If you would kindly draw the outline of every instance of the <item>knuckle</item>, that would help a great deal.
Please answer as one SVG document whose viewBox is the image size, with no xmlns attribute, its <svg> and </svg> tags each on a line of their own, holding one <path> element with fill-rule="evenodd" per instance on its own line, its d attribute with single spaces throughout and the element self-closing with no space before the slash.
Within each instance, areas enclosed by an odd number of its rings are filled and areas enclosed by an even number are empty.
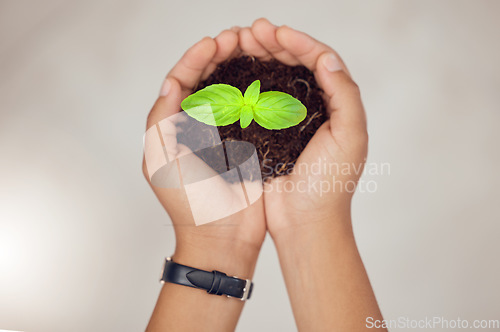
<svg viewBox="0 0 500 332">
<path fill-rule="evenodd" d="M 354 81 L 352 79 L 348 81 L 349 89 L 353 95 L 358 96 L 358 98 L 361 94 L 359 85 Z"/>
<path fill-rule="evenodd" d="M 360 98 L 361 96 L 360 88 L 356 82 L 350 77 L 346 74 L 342 75 L 342 79 L 340 83 L 342 88 L 343 93 L 346 97 L 355 98 Z"/>
</svg>

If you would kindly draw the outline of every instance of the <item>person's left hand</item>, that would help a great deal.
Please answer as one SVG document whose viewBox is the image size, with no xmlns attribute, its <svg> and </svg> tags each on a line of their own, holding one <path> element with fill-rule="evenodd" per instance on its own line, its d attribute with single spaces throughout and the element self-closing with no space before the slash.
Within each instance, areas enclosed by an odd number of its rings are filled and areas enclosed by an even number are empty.
<svg viewBox="0 0 500 332">
<path fill-rule="evenodd" d="M 239 31 L 240 47 L 243 51 L 265 61 L 274 58 L 289 66 L 301 65 L 307 67 L 314 75 L 318 85 L 322 89 L 328 119 L 316 132 L 297 160 L 293 171 L 289 174 L 277 177 L 266 183 L 264 198 L 268 230 L 275 241 L 278 236 L 291 231 L 301 233 L 312 224 L 318 222 L 333 225 L 333 219 L 342 219 L 346 229 L 350 229 L 350 210 L 352 197 L 363 168 L 367 153 L 368 138 L 365 113 L 358 87 L 339 56 L 333 49 L 304 33 L 285 26 L 279 27 L 275 26 L 265 19 L 259 19 L 254 22 L 251 28 L 244 28 Z M 294 190 L 286 190 L 287 183 Z M 313 172 L 315 166 L 321 172 Z"/>
</svg>

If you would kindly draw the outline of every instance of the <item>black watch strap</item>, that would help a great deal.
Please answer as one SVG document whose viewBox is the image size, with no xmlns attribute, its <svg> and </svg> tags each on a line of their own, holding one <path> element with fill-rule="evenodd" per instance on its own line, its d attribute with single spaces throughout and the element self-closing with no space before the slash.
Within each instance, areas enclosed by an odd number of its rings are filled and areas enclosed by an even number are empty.
<svg viewBox="0 0 500 332">
<path fill-rule="evenodd" d="M 176 263 L 169 257 L 165 259 L 160 281 L 161 283 L 167 282 L 202 289 L 207 291 L 207 293 L 217 295 L 225 295 L 229 297 L 234 297 L 244 301 L 250 298 L 254 284 L 249 279 L 241 279 L 234 277 L 228 277 L 225 273 L 215 270 L 210 272 L 183 265 Z"/>
</svg>

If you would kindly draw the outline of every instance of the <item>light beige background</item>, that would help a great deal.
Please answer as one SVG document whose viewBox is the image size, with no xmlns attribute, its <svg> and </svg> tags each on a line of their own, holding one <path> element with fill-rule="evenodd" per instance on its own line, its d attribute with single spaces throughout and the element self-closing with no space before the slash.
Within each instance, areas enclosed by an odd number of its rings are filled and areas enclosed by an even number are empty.
<svg viewBox="0 0 500 332">
<path fill-rule="evenodd" d="M 173 251 L 174 239 L 169 220 L 141 175 L 141 150 L 146 116 L 159 91 L 163 77 L 189 46 L 206 35 L 212 36 L 233 25 L 247 25 L 260 16 L 303 30 L 339 50 L 362 90 L 369 120 L 370 162 L 391 163 L 391 174 L 366 177 L 377 181 L 377 193 L 355 195 L 354 226 L 359 247 L 385 318 L 392 319 L 403 316 L 413 319 L 441 316 L 447 319 L 500 319 L 499 207 L 500 131 L 500 43 L 500 1 L 265 1 L 139 1 L 109 0 L 73 1 L 51 0 L 40 1 L 0 0 L 0 329 L 48 332 L 71 331 L 142 331 L 146 326 L 160 287 L 157 280 L 162 258 Z M 237 331 L 295 331 L 294 324 L 272 242 L 266 239 L 256 271 L 254 298 L 247 304 Z"/>
</svg>

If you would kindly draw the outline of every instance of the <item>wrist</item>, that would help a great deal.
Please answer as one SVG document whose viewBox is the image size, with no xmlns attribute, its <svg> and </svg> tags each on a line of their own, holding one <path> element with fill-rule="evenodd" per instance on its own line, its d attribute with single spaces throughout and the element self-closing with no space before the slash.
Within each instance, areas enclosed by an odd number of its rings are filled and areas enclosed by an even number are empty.
<svg viewBox="0 0 500 332">
<path fill-rule="evenodd" d="M 323 234 L 327 234 L 348 236 L 352 235 L 351 213 L 350 208 L 350 201 L 345 204 L 340 204 L 326 208 L 324 207 L 312 208 L 302 211 L 291 208 L 287 208 L 279 209 L 280 213 L 268 216 L 268 226 L 269 232 L 274 241 L 277 245 L 282 242 L 293 241 L 299 241 L 303 238 L 308 238 L 312 236 Z"/>
<path fill-rule="evenodd" d="M 260 248 L 244 243 L 222 239 L 218 240 L 202 241 L 197 240 L 177 242 L 175 252 L 172 257 L 175 262 L 185 265 L 208 271 L 217 270 L 226 273 L 227 275 L 250 279 L 253 275 Z"/>
<path fill-rule="evenodd" d="M 323 216 L 319 217 L 318 215 L 308 217 L 304 217 L 297 220 L 292 217 L 287 221 L 287 226 L 270 232 L 278 252 L 283 251 L 300 255 L 308 255 L 308 250 L 317 246 L 322 246 L 322 243 L 328 243 L 333 242 L 355 244 L 350 214 L 347 210 L 342 212 L 332 213 L 328 216 Z M 290 249 L 290 243 L 294 243 L 293 250 Z"/>
</svg>

